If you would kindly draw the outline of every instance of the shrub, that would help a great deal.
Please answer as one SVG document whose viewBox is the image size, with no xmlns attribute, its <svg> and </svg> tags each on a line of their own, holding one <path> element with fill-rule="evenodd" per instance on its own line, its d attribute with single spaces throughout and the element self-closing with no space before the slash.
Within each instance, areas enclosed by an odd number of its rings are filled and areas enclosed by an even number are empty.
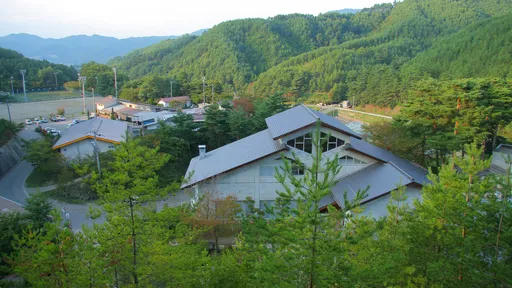
<svg viewBox="0 0 512 288">
<path fill-rule="evenodd" d="M 63 107 L 59 107 L 61 108 L 58 108 L 57 113 L 59 115 L 64 115 L 65 113 L 65 109 Z"/>
</svg>

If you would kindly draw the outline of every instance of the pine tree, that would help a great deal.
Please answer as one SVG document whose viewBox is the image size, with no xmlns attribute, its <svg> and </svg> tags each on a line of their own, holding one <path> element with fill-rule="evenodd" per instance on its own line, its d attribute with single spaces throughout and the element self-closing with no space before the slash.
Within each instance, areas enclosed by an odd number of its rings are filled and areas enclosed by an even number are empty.
<svg viewBox="0 0 512 288">
<path fill-rule="evenodd" d="M 345 196 L 345 204 L 338 210 L 329 205 L 328 214 L 321 214 L 319 210 L 319 201 L 329 194 L 336 183 L 336 178 L 341 168 L 338 164 L 338 158 L 328 159 L 323 159 L 319 123 L 317 127 L 313 135 L 314 150 L 311 156 L 312 160 L 311 167 L 303 163 L 294 155 L 293 160 L 289 160 L 283 157 L 283 168 L 276 174 L 276 179 L 282 184 L 284 191 L 279 191 L 275 206 L 266 206 L 263 211 L 252 214 L 243 221 L 243 234 L 241 242 L 241 251 L 245 261 L 245 265 L 249 265 L 249 278 L 255 282 L 251 285 L 268 286 L 279 282 L 279 287 L 315 287 L 332 286 L 343 280 L 345 268 L 345 261 L 343 257 L 344 242 L 349 232 L 347 224 L 348 211 L 355 212 L 359 203 L 365 196 L 365 191 L 358 191 L 354 199 L 349 200 Z M 294 175 L 297 170 L 305 171 L 303 177 Z M 271 219 L 267 220 L 263 214 L 268 215 Z"/>
</svg>

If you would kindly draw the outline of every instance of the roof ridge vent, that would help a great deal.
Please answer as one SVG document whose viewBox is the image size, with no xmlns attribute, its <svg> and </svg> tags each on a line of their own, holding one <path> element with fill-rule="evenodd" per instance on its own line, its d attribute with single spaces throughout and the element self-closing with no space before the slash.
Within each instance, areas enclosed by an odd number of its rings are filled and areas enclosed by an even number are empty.
<svg viewBox="0 0 512 288">
<path fill-rule="evenodd" d="M 314 118 L 318 120 L 320 119 L 316 114 L 303 104 L 300 105 L 307 110 Z"/>
</svg>

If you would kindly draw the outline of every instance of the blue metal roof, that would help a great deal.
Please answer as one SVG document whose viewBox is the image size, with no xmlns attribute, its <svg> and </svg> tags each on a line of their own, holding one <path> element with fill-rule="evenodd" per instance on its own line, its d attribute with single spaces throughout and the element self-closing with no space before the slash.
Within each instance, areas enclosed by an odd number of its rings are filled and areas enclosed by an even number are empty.
<svg viewBox="0 0 512 288">
<path fill-rule="evenodd" d="M 336 130 L 354 137 L 360 138 L 360 136 L 338 120 L 332 117 L 317 111 L 310 109 L 303 105 L 299 105 L 295 107 L 265 119 L 268 128 L 273 138 L 274 139 L 278 139 L 283 136 L 308 126 L 313 125 L 319 120 L 325 125 L 329 126 Z"/>
<path fill-rule="evenodd" d="M 286 146 L 279 143 L 279 141 L 273 140 L 268 129 L 262 131 L 249 136 L 206 153 L 205 157 L 201 158 L 198 156 L 191 160 L 186 173 L 186 177 L 192 176 L 188 181 L 181 186 L 183 188 L 191 186 L 197 183 L 239 167 L 264 157 L 286 149 Z"/>
<path fill-rule="evenodd" d="M 350 201 L 354 199 L 358 190 L 363 190 L 369 187 L 367 195 L 362 202 L 363 203 L 367 201 L 384 195 L 397 188 L 397 185 L 407 185 L 413 182 L 408 175 L 403 172 L 391 163 L 379 163 L 377 162 L 359 171 L 341 178 L 337 184 L 332 189 L 332 196 L 336 202 L 340 207 L 344 207 L 344 192 L 347 191 L 347 200 Z"/>
<path fill-rule="evenodd" d="M 430 182 L 427 177 L 428 171 L 422 167 L 398 156 L 386 150 L 371 144 L 363 140 L 352 137 L 350 139 L 350 144 L 346 144 L 346 149 L 352 149 L 380 160 L 386 162 L 392 163 L 399 169 L 403 172 L 411 177 L 412 181 L 422 185 Z"/>
</svg>

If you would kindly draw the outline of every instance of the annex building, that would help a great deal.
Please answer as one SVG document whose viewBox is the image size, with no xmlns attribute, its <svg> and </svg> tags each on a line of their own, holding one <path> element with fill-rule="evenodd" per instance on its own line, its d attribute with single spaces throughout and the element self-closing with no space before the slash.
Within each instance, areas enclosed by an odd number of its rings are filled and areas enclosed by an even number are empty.
<svg viewBox="0 0 512 288">
<path fill-rule="evenodd" d="M 118 144 L 123 141 L 128 130 L 127 124 L 125 122 L 101 118 L 94 118 L 80 122 L 68 128 L 64 131 L 59 139 L 52 148 L 53 150 L 57 150 L 68 159 L 87 156 L 94 154 L 94 145 L 97 145 L 99 152 L 105 152 L 109 150 L 114 149 L 114 145 Z M 94 133 L 96 133 L 96 141 L 94 144 Z"/>
<path fill-rule="evenodd" d="M 311 165 L 312 159 L 311 155 L 313 148 L 311 136 L 318 120 L 321 124 L 321 136 L 326 141 L 322 149 L 324 161 L 329 158 L 337 157 L 342 169 L 337 177 L 338 183 L 320 203 L 321 209 L 331 205 L 343 207 L 343 195 L 346 190 L 349 199 L 355 197 L 356 192 L 369 186 L 367 196 L 361 204 L 366 208 L 362 215 L 370 215 L 377 218 L 386 215 L 391 192 L 400 184 L 405 185 L 409 203 L 421 196 L 421 187 L 428 182 L 426 170 L 418 165 L 399 157 L 388 151 L 375 146 L 365 141 L 356 133 L 338 120 L 322 113 L 308 108 L 302 104 L 266 119 L 267 129 L 214 150 L 207 152 L 205 147 L 200 147 L 200 155 L 191 160 L 186 174 L 189 179 L 182 187 L 193 189 L 197 195 L 207 192 L 218 192 L 222 195 L 235 194 L 241 202 L 250 196 L 255 202 L 255 206 L 262 208 L 266 205 L 273 205 L 277 196 L 276 191 L 283 191 L 283 187 L 275 178 L 275 168 L 283 165 L 281 155 L 293 160 L 293 151 L 304 165 Z M 292 172 L 297 176 L 304 175 L 304 169 L 297 168 Z"/>
</svg>

